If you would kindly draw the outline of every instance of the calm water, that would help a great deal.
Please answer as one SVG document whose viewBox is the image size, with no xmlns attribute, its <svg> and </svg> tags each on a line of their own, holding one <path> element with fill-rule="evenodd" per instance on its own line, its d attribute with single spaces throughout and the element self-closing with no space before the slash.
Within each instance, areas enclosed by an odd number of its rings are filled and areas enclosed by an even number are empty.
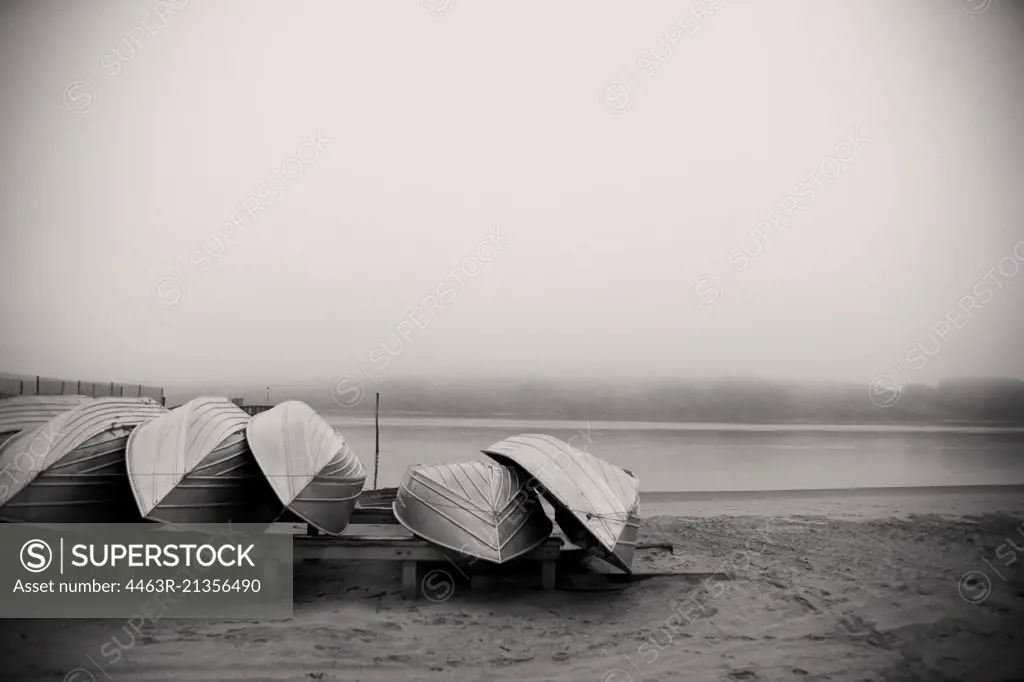
<svg viewBox="0 0 1024 682">
<path fill-rule="evenodd" d="M 1024 429 L 1000 429 L 941 427 L 850 427 L 828 426 L 797 427 L 700 424 L 662 424 L 615 422 L 535 422 L 483 419 L 390 418 L 381 420 L 381 456 L 378 486 L 397 485 L 406 466 L 477 459 L 481 448 L 518 433 L 531 432 L 552 435 L 635 472 L 644 491 L 744 491 L 923 486 L 1024 485 Z M 327 414 L 323 415 L 342 432 L 369 471 L 372 483 L 374 452 L 374 428 L 372 420 Z"/>
</svg>

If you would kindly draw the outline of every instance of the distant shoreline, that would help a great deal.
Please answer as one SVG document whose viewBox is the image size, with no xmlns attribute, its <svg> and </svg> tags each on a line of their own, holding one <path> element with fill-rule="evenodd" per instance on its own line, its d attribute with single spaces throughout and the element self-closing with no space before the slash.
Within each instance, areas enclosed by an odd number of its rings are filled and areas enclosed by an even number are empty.
<svg viewBox="0 0 1024 682">
<path fill-rule="evenodd" d="M 700 499 L 704 500 L 733 498 L 750 499 L 762 498 L 771 499 L 829 497 L 848 497 L 910 495 L 962 494 L 1024 494 L 1024 485 L 953 485 L 947 486 L 860 487 L 856 488 L 760 490 L 704 491 L 641 491 L 641 502 L 653 503 Z"/>
<path fill-rule="evenodd" d="M 896 388 L 887 384 L 815 384 L 763 380 L 677 381 L 669 379 L 618 383 L 596 381 L 583 384 L 548 381 L 485 381 L 466 383 L 435 381 L 392 380 L 386 385 L 368 386 L 357 377 L 342 377 L 341 383 L 316 387 L 282 386 L 252 390 L 223 386 L 169 391 L 168 404 L 173 405 L 200 394 L 225 395 L 254 405 L 300 399 L 319 411 L 357 418 L 373 418 L 379 388 L 381 417 L 411 419 L 466 419 L 529 422 L 555 421 L 628 422 L 647 424 L 698 424 L 717 423 L 744 428 L 817 429 L 848 425 L 854 428 L 1024 428 L 1024 381 L 1017 379 L 980 379 L 944 381 L 937 385 L 913 384 Z"/>
<path fill-rule="evenodd" d="M 499 421 L 529 423 L 558 422 L 643 424 L 656 425 L 718 425 L 732 427 L 822 428 L 845 427 L 860 429 L 875 427 L 913 428 L 984 428 L 1024 430 L 1024 421 L 1009 419 L 953 419 L 881 420 L 877 421 L 863 420 L 842 421 L 825 419 L 761 420 L 687 420 L 663 418 L 648 418 L 572 417 L 564 416 L 552 418 L 534 414 L 445 412 L 388 410 L 381 410 L 381 419 L 413 419 Z M 373 419 L 374 413 L 369 411 L 330 407 L 317 410 L 323 415 L 332 417 L 346 415 L 356 419 Z"/>
<path fill-rule="evenodd" d="M 1006 434 L 1024 433 L 1024 424 L 989 422 L 889 422 L 867 423 L 807 422 L 694 422 L 647 420 L 590 420 L 572 419 L 556 420 L 524 417 L 462 416 L 449 416 L 393 413 L 379 419 L 380 426 L 416 426 L 418 422 L 425 426 L 483 428 L 503 428 L 509 426 L 537 427 L 564 430 L 568 429 L 670 431 L 693 431 L 808 432 L 893 432 Z M 333 424 L 360 426 L 374 423 L 373 414 L 348 413 L 342 410 L 321 410 L 321 414 Z"/>
</svg>

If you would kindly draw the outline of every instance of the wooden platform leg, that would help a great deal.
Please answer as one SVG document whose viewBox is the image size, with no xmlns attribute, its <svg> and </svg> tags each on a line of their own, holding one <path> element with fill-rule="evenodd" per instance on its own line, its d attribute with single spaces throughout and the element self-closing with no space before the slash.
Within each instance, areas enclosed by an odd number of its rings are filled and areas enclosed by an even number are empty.
<svg viewBox="0 0 1024 682">
<path fill-rule="evenodd" d="M 264 560 L 263 573 L 263 579 L 261 585 L 261 591 L 265 590 L 268 595 L 273 596 L 279 595 L 280 587 L 278 581 L 281 574 L 277 561 L 268 558 Z"/>
<path fill-rule="evenodd" d="M 306 524 L 306 532 L 307 536 L 313 536 L 313 537 L 321 535 L 320 531 L 316 527 L 311 524 Z M 318 558 L 308 558 L 303 560 L 303 563 L 314 564 L 318 564 L 321 560 Z"/>
<path fill-rule="evenodd" d="M 552 560 L 546 560 L 541 562 L 541 575 L 542 589 L 546 591 L 551 591 L 555 589 L 556 581 L 556 562 Z"/>
<path fill-rule="evenodd" d="M 402 578 L 402 587 L 403 595 L 406 599 L 415 600 L 418 592 L 418 586 L 417 582 L 418 578 L 417 561 L 412 560 L 403 561 Z"/>
</svg>

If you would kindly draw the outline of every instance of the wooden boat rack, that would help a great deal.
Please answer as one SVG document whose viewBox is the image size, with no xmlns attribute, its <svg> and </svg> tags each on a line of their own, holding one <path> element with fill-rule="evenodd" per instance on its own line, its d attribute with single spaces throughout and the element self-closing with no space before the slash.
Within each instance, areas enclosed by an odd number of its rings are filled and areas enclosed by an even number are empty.
<svg viewBox="0 0 1024 682">
<path fill-rule="evenodd" d="M 384 533 L 372 526 L 395 525 L 399 524 L 390 507 L 355 508 L 348 528 L 342 536 L 327 536 L 319 533 L 312 526 L 308 526 L 305 535 L 296 535 L 293 540 L 293 560 L 331 560 L 350 561 L 357 560 L 402 561 L 402 593 L 405 598 L 415 600 L 420 594 L 420 564 L 428 562 L 452 562 L 461 574 L 475 561 L 454 551 L 443 549 L 407 533 Z M 565 545 L 561 537 L 553 536 L 515 562 L 541 562 L 541 587 L 545 590 L 555 589 L 556 565 Z"/>
</svg>

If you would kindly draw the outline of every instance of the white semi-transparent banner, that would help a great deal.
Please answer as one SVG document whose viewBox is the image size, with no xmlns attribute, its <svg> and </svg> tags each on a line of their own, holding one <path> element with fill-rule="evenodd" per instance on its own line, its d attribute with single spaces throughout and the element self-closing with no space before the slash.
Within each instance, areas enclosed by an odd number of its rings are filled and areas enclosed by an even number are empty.
<svg viewBox="0 0 1024 682">
<path fill-rule="evenodd" d="M 267 533 L 264 525 L 206 525 L 181 529 L 152 524 L 127 524 L 42 526 L 33 524 L 0 524 L 0 618 L 129 618 L 139 616 L 185 618 L 288 618 L 292 616 L 292 535 Z"/>
</svg>

